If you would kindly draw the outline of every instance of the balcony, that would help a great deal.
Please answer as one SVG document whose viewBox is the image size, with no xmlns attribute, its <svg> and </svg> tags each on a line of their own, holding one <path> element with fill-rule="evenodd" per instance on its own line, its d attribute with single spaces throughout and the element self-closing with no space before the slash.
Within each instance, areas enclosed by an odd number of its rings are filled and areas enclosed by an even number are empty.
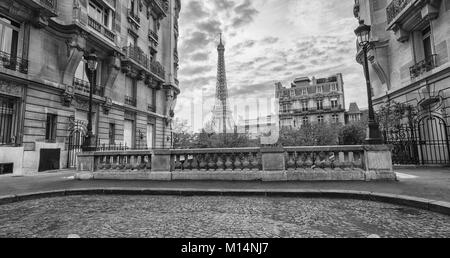
<svg viewBox="0 0 450 258">
<path fill-rule="evenodd" d="M 411 79 L 414 79 L 418 77 L 427 72 L 428 72 L 437 67 L 437 55 L 432 55 L 426 59 L 417 63 L 411 67 L 410 68 L 410 73 Z"/>
<path fill-rule="evenodd" d="M 158 44 L 159 38 L 158 33 L 152 30 L 149 30 L 148 37 L 149 37 L 149 41 L 150 41 L 157 46 Z"/>
<path fill-rule="evenodd" d="M 156 3 L 157 10 L 159 14 L 159 15 L 166 16 L 169 11 L 169 4 L 168 0 L 153 0 L 154 3 Z"/>
<path fill-rule="evenodd" d="M 39 0 L 40 4 L 52 11 L 56 11 L 57 7 L 57 1 L 55 0 Z"/>
<path fill-rule="evenodd" d="M 88 17 L 88 25 L 95 30 L 113 42 L 115 42 L 115 39 L 116 35 L 110 30 L 103 25 L 92 18 L 90 17 Z"/>
<path fill-rule="evenodd" d="M 136 46 L 131 46 L 126 47 L 123 48 L 126 58 L 130 59 L 142 68 L 150 72 L 158 77 L 158 79 L 164 81 L 165 75 L 165 70 L 163 66 L 158 62 L 153 60 L 150 60 L 147 55 L 146 56 L 143 50 Z"/>
<path fill-rule="evenodd" d="M 174 49 L 174 61 L 175 63 L 179 63 L 179 58 L 177 49 Z"/>
<path fill-rule="evenodd" d="M 73 81 L 73 85 L 76 92 L 80 93 L 89 94 L 90 92 L 90 83 L 86 81 L 76 78 L 74 78 Z M 100 86 L 97 86 L 94 91 L 93 94 L 99 96 L 103 96 L 104 91 L 104 87 Z"/>
<path fill-rule="evenodd" d="M 433 20 L 438 17 L 441 0 L 393 0 L 386 9 L 387 20 L 388 26 L 387 30 L 392 30 L 398 34 L 399 41 L 407 40 L 404 34 L 405 34 L 413 30 L 417 29 L 417 26 L 421 24 L 423 20 Z"/>
<path fill-rule="evenodd" d="M 123 102 L 127 105 L 135 107 L 137 106 L 137 99 L 134 97 L 129 96 L 125 96 L 125 101 Z"/>
<path fill-rule="evenodd" d="M 139 27 L 140 25 L 140 21 L 141 23 L 140 19 L 139 14 L 134 12 L 133 10 L 129 9 L 128 10 L 128 17 L 129 21 L 134 23 L 135 25 Z"/>
<path fill-rule="evenodd" d="M 150 112 L 156 112 L 156 106 L 153 104 L 148 104 L 147 110 Z"/>
<path fill-rule="evenodd" d="M 0 51 L 0 66 L 9 70 L 16 71 L 17 71 L 24 74 L 28 74 L 28 60 L 23 59 L 18 57 L 12 56 L 8 53 Z"/>
</svg>

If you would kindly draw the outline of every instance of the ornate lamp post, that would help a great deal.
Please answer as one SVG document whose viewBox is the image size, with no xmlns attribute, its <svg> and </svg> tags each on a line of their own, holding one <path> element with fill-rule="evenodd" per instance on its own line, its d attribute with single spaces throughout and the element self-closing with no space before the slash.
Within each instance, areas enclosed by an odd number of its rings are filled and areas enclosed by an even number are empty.
<svg viewBox="0 0 450 258">
<path fill-rule="evenodd" d="M 360 20 L 360 26 L 354 31 L 358 39 L 358 44 L 362 47 L 364 59 L 364 71 L 366 80 L 368 99 L 369 112 L 368 123 L 367 136 L 366 141 L 365 139 L 366 144 L 382 144 L 383 142 L 379 126 L 375 119 L 375 115 L 373 107 L 372 94 L 372 90 L 369 71 L 367 53 L 368 53 L 368 49 L 371 44 L 369 39 L 370 35 L 371 27 L 364 24 L 364 20 Z"/>
<path fill-rule="evenodd" d="M 97 69 L 98 65 L 98 58 L 96 54 L 95 55 L 95 50 L 90 51 L 92 52 L 86 57 L 87 64 L 86 62 L 86 67 L 90 74 L 90 83 L 89 102 L 88 121 L 87 130 L 87 134 L 85 138 L 84 145 L 84 151 L 91 151 L 91 147 L 96 143 L 93 143 L 93 136 L 92 127 L 93 129 L 92 121 L 92 117 L 93 95 L 93 90 L 94 92 L 96 86 L 95 83 L 95 73 Z"/>
</svg>

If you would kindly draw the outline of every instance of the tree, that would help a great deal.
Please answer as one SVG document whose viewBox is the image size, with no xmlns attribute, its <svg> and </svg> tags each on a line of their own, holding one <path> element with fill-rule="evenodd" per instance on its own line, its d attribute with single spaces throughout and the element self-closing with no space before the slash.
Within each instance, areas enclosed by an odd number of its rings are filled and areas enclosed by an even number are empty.
<svg viewBox="0 0 450 258">
<path fill-rule="evenodd" d="M 366 136 L 366 132 L 367 124 L 363 122 L 358 122 L 360 123 L 353 123 L 343 126 L 340 130 L 339 136 L 341 140 L 341 144 L 346 145 L 360 145 L 364 143 Z"/>
<path fill-rule="evenodd" d="M 318 146 L 335 145 L 339 144 L 339 130 L 342 125 L 333 123 L 334 124 L 325 123 L 320 124 L 310 124 L 304 125 L 300 128 L 281 128 L 280 134 L 279 145 L 284 146 Z"/>
</svg>

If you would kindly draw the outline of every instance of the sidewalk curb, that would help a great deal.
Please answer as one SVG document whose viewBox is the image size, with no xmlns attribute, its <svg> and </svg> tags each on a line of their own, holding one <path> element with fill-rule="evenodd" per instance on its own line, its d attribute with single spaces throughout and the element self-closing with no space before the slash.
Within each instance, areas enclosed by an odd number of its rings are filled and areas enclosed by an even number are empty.
<svg viewBox="0 0 450 258">
<path fill-rule="evenodd" d="M 276 197 L 293 197 L 314 198 L 351 199 L 381 202 L 412 207 L 448 215 L 450 215 L 450 202 L 438 201 L 410 196 L 390 194 L 362 191 L 338 190 L 273 190 L 263 189 L 259 190 L 255 189 L 213 189 L 203 190 L 193 189 L 135 188 L 81 188 L 79 189 L 60 190 L 37 192 L 15 195 L 0 196 L 0 205 L 9 204 L 17 202 L 46 198 L 82 195 L 163 195 L 186 196 L 253 196 Z"/>
</svg>

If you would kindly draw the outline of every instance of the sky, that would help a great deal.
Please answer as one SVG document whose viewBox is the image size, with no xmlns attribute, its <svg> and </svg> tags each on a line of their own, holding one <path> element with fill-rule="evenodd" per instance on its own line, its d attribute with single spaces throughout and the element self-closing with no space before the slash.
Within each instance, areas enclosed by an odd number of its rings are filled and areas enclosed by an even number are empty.
<svg viewBox="0 0 450 258">
<path fill-rule="evenodd" d="M 180 69 L 178 75 L 181 90 L 175 112 L 177 118 L 187 121 L 193 131 L 199 131 L 210 117 L 215 98 L 217 67 L 217 45 L 222 32 L 226 49 L 225 56 L 228 87 L 231 108 L 236 123 L 245 118 L 254 118 L 275 113 L 275 83 L 279 82 L 288 87 L 295 78 L 303 76 L 327 77 L 337 73 L 342 73 L 344 78 L 345 98 L 347 109 L 351 102 L 356 102 L 362 108 L 367 107 L 367 101 L 363 69 L 355 60 L 356 39 L 353 31 L 359 25 L 353 14 L 354 0 L 183 0 L 179 23 L 180 32 L 179 45 Z M 245 105 L 249 105 L 250 113 L 245 112 Z"/>
</svg>

